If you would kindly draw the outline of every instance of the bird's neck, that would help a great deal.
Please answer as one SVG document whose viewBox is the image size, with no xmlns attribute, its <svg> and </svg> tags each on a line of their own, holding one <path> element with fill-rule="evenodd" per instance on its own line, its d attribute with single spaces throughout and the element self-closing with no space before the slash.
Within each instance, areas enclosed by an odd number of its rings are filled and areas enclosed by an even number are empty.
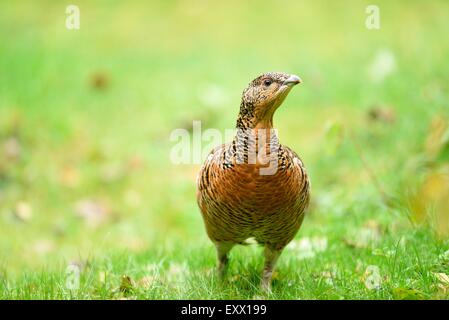
<svg viewBox="0 0 449 320">
<path fill-rule="evenodd" d="M 255 129 L 256 131 L 260 129 L 264 129 L 269 130 L 273 129 L 273 113 L 265 114 L 261 116 L 256 114 L 254 106 L 250 103 L 246 103 L 242 100 L 240 107 L 240 111 L 237 120 L 236 127 L 238 130 L 242 130 Z"/>
<path fill-rule="evenodd" d="M 237 132 L 232 145 L 237 146 L 243 146 L 243 150 L 246 152 L 251 151 L 251 149 L 255 150 L 256 155 L 260 153 L 267 155 L 267 156 L 273 151 L 272 148 L 278 149 L 277 148 L 279 144 L 276 130 L 273 127 L 273 115 L 267 115 L 258 119 L 255 113 L 252 105 L 247 105 L 242 101 L 236 125 Z M 244 155 L 245 161 L 247 160 L 246 154 Z"/>
</svg>

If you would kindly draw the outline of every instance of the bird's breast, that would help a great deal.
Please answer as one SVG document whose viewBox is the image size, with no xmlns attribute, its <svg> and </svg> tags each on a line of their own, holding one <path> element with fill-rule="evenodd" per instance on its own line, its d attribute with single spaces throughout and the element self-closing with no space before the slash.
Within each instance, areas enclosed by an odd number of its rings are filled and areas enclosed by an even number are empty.
<svg viewBox="0 0 449 320">
<path fill-rule="evenodd" d="M 255 218 L 259 218 L 278 213 L 278 214 L 290 210 L 294 210 L 301 198 L 301 193 L 306 192 L 304 185 L 308 183 L 305 174 L 295 168 L 285 169 L 278 169 L 274 174 L 261 174 L 261 170 L 266 167 L 256 164 L 241 164 L 233 167 L 233 170 L 226 170 L 223 174 L 222 178 L 217 183 L 215 188 L 220 188 L 217 199 L 221 203 L 226 204 L 228 208 L 241 214 L 251 215 Z"/>
</svg>

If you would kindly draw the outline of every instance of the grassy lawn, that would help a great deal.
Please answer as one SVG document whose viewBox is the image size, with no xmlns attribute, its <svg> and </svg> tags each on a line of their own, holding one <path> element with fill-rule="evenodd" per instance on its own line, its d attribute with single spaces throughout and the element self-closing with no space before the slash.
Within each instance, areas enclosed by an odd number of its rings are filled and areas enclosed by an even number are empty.
<svg viewBox="0 0 449 320">
<path fill-rule="evenodd" d="M 276 5 L 268 1 L 229 1 L 213 4 L 203 1 L 165 1 L 149 4 L 145 1 L 76 1 L 81 13 L 80 30 L 66 30 L 64 1 L 0 1 L 0 299 L 449 299 L 449 43 L 447 39 L 449 3 L 445 1 L 378 1 L 381 23 L 379 31 L 365 28 L 366 6 L 371 2 L 283 1 Z M 263 72 L 279 70 L 300 75 L 304 83 L 293 90 L 274 118 L 281 140 L 303 158 L 312 182 L 312 203 L 300 232 L 280 257 L 271 295 L 258 290 L 263 257 L 257 245 L 234 248 L 226 283 L 219 282 L 215 275 L 215 249 L 207 237 L 195 197 L 195 181 L 199 164 L 175 165 L 170 162 L 170 133 L 177 128 L 191 129 L 193 120 L 202 120 L 202 128 L 233 129 L 243 89 L 248 82 Z"/>
</svg>

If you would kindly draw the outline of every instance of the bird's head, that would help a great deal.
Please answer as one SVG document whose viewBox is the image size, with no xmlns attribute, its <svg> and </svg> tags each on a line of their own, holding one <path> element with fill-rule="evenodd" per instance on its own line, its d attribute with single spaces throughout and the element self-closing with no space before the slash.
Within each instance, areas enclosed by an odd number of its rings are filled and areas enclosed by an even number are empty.
<svg viewBox="0 0 449 320">
<path fill-rule="evenodd" d="M 271 128 L 273 115 L 277 108 L 281 105 L 293 86 L 302 82 L 298 76 L 279 72 L 264 73 L 252 81 L 244 91 L 242 97 L 242 101 L 240 109 L 240 116 L 237 125 L 238 127 L 251 128 Z"/>
</svg>

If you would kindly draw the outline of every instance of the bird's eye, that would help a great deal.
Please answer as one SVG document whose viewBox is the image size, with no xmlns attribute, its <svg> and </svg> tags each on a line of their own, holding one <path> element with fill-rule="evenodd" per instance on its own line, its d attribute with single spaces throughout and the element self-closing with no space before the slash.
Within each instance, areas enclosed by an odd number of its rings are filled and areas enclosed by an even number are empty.
<svg viewBox="0 0 449 320">
<path fill-rule="evenodd" d="M 273 83 L 272 82 L 270 79 L 267 79 L 263 81 L 264 86 L 268 87 L 269 86 Z"/>
</svg>

